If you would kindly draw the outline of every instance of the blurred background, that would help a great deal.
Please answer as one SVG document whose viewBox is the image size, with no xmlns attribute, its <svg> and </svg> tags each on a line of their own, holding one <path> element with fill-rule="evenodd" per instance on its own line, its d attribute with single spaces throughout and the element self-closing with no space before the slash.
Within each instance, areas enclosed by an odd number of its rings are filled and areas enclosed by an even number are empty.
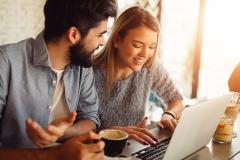
<svg viewBox="0 0 240 160">
<path fill-rule="evenodd" d="M 204 99 L 222 95 L 228 91 L 227 81 L 234 67 L 239 63 L 240 57 L 240 26 L 240 21 L 238 20 L 240 1 L 238 0 L 150 0 L 118 0 L 119 14 L 126 8 L 135 4 L 139 4 L 150 11 L 159 19 L 161 26 L 160 57 L 162 63 L 185 98 L 185 103 L 190 104 L 193 99 L 200 101 Z M 28 37 L 35 37 L 43 28 L 44 22 L 43 7 L 46 0 L 0 0 L 0 44 L 4 44 L 17 42 Z M 154 105 L 161 106 L 161 101 L 151 93 L 150 98 L 150 106 Z M 111 23 L 108 28 L 111 29 Z"/>
</svg>

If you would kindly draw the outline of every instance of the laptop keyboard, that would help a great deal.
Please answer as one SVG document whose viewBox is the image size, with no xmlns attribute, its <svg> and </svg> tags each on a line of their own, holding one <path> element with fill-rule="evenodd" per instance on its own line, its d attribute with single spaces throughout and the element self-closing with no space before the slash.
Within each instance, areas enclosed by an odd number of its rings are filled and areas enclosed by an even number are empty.
<svg viewBox="0 0 240 160">
<path fill-rule="evenodd" d="M 134 156 L 140 159 L 145 160 L 159 160 L 163 159 L 165 153 L 168 145 L 170 141 L 170 138 L 166 138 L 168 139 L 165 139 L 156 143 L 155 146 L 150 146 L 141 150 L 137 152 L 132 154 L 132 156 Z"/>
</svg>

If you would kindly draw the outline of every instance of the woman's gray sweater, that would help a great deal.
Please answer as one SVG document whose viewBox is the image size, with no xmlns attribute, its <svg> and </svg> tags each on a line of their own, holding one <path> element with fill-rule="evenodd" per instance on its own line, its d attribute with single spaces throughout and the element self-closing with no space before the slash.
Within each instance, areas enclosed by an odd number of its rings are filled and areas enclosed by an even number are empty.
<svg viewBox="0 0 240 160">
<path fill-rule="evenodd" d="M 99 98 L 99 114 L 101 122 L 100 129 L 109 128 L 113 126 L 124 126 L 135 125 L 142 121 L 144 117 L 147 103 L 151 89 L 158 97 L 167 105 L 170 101 L 175 100 L 182 100 L 182 97 L 173 83 L 168 74 L 166 70 L 160 64 L 153 70 L 143 68 L 139 71 L 133 73 L 125 79 L 114 82 L 109 96 L 105 96 L 105 85 L 106 79 L 104 73 L 98 68 L 94 67 L 95 83 L 96 88 Z"/>
</svg>

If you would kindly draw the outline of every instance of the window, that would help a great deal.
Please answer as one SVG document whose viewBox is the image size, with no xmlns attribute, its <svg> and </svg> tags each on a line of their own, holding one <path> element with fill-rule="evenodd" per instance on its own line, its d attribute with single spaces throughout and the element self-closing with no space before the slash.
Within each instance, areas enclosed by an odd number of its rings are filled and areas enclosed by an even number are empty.
<svg viewBox="0 0 240 160">
<path fill-rule="evenodd" d="M 202 52 L 202 60 L 200 72 L 199 91 L 199 96 L 206 96 L 211 97 L 221 95 L 226 92 L 228 92 L 228 79 L 234 67 L 239 63 L 240 59 L 240 44 L 239 46 L 240 38 L 240 23 L 239 18 L 240 12 L 239 8 L 240 4 L 240 1 L 236 0 L 220 0 L 222 1 L 214 0 L 206 1 L 206 9 L 205 16 Z"/>
</svg>

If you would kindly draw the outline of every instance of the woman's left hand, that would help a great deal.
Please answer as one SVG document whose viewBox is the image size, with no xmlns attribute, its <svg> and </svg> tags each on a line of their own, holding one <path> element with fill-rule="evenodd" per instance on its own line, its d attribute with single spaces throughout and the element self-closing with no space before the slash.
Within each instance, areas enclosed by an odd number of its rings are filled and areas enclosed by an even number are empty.
<svg viewBox="0 0 240 160">
<path fill-rule="evenodd" d="M 170 115 L 166 114 L 163 114 L 162 118 L 161 119 L 158 124 L 158 126 L 160 129 L 166 127 L 167 127 L 173 132 L 175 129 L 177 124 L 177 120 Z"/>
</svg>

